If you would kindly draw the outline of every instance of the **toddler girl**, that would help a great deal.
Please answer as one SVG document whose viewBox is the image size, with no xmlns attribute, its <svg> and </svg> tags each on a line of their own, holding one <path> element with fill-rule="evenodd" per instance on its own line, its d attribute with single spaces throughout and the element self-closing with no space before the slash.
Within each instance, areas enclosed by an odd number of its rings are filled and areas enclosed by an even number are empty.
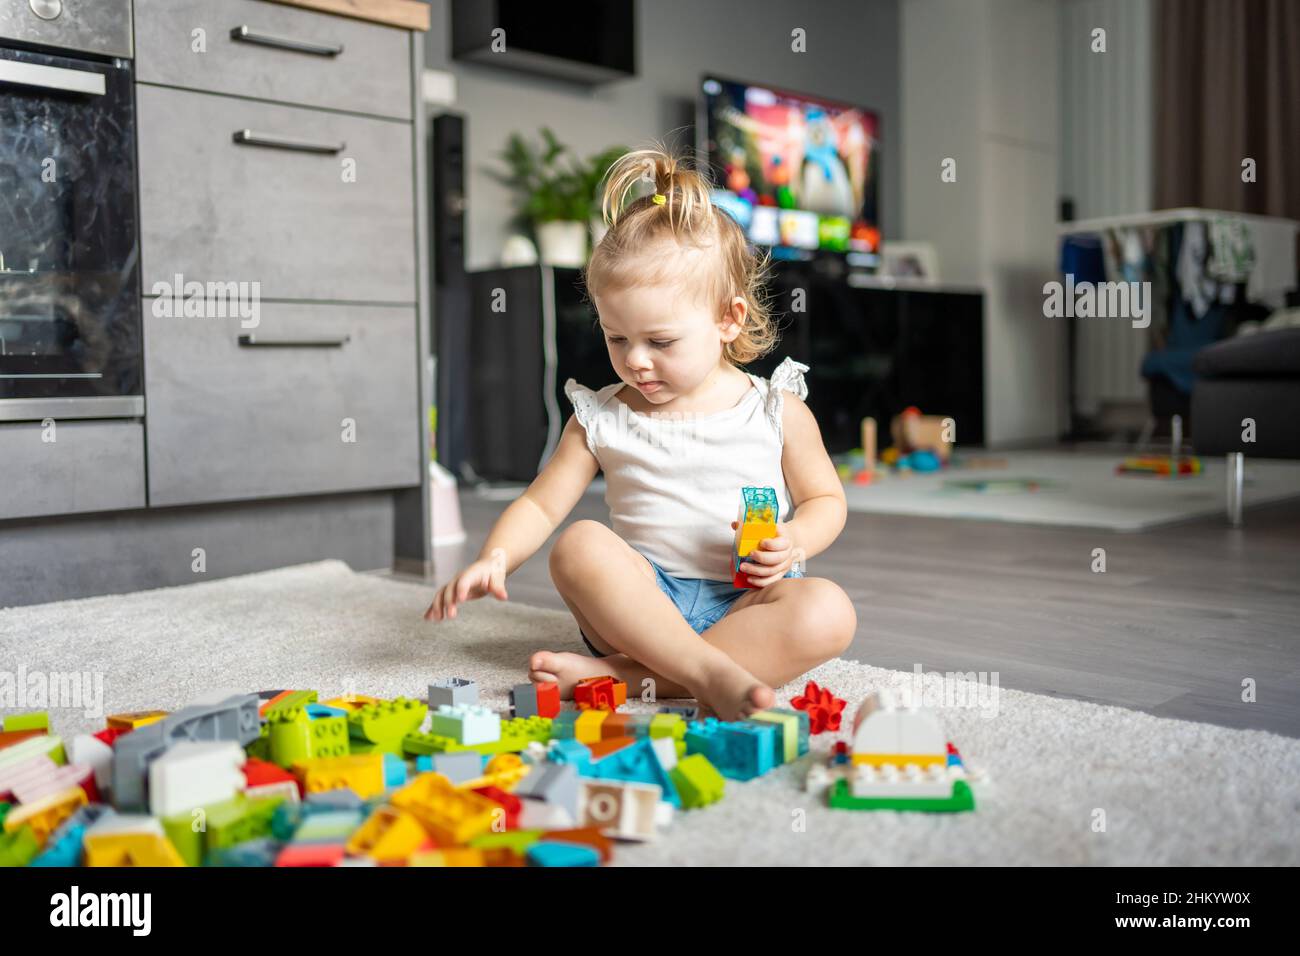
<svg viewBox="0 0 1300 956">
<path fill-rule="evenodd" d="M 592 520 L 575 521 L 558 536 L 550 555 L 550 574 L 593 656 L 538 650 L 530 659 L 530 679 L 557 682 L 566 700 L 580 678 L 609 674 L 627 682 L 629 696 L 692 697 L 723 720 L 738 719 L 775 704 L 773 690 L 843 651 L 853 639 L 857 618 L 846 592 L 828 579 L 802 576 L 800 561 L 826 550 L 842 530 L 846 515 L 845 494 L 805 398 L 804 366 L 786 358 L 768 381 L 741 369 L 775 345 L 776 332 L 761 291 L 766 261 L 758 262 L 737 222 L 710 202 L 709 183 L 658 148 L 633 151 L 618 159 L 606 176 L 602 207 L 609 230 L 594 251 L 584 277 L 619 381 L 595 392 L 569 379 L 564 389 L 575 408 L 554 454 L 527 490 L 502 513 L 476 560 L 436 593 L 425 619 L 455 618 L 457 604 L 488 594 L 506 600 L 505 577 L 534 554 L 563 522 L 599 470 L 604 470 L 612 528 Z M 741 567 L 754 588 L 733 586 L 734 520 L 744 485 L 776 488 L 780 510 L 777 537 L 765 539 Z M 624 206 L 628 194 L 642 178 L 653 182 L 655 191 Z"/>
</svg>

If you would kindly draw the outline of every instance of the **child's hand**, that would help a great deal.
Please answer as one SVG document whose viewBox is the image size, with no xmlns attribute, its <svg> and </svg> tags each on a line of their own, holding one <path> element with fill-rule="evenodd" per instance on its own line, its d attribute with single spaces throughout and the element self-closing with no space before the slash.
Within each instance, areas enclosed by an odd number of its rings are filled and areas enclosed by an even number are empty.
<svg viewBox="0 0 1300 956">
<path fill-rule="evenodd" d="M 759 588 L 768 586 L 783 578 L 796 561 L 802 560 L 802 550 L 797 548 L 782 526 L 778 524 L 779 537 L 762 539 L 756 548 L 739 567 L 739 571 L 747 575 L 751 584 Z M 737 522 L 732 521 L 732 529 L 735 530 Z"/>
<path fill-rule="evenodd" d="M 504 549 L 494 549 L 489 558 L 475 561 L 439 590 L 434 600 L 424 615 L 424 620 L 442 620 L 446 618 L 455 618 L 457 605 L 483 596 L 489 592 L 500 601 L 508 600 L 505 588 L 506 564 Z"/>
</svg>

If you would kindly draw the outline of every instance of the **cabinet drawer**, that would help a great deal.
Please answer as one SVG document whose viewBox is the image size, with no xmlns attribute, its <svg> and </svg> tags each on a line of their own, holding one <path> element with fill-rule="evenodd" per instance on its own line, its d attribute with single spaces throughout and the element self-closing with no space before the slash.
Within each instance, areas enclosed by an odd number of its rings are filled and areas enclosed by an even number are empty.
<svg viewBox="0 0 1300 956">
<path fill-rule="evenodd" d="M 158 294 L 156 282 L 170 288 L 178 273 L 188 282 L 258 282 L 263 298 L 415 303 L 416 291 L 415 238 L 411 125 L 156 87 L 137 87 L 143 286 L 145 294 Z M 235 143 L 235 133 L 248 130 L 255 139 L 278 137 L 296 143 L 304 150 Z M 345 178 L 349 159 L 355 161 L 355 182 Z M 338 152 L 309 152 L 306 147 L 334 150 Z"/>
<path fill-rule="evenodd" d="M 144 316 L 149 504 L 170 505 L 415 485 L 420 482 L 416 310 L 398 307 L 262 303 L 257 327 L 239 318 L 158 317 L 146 300 Z M 354 423 L 349 436 L 345 419 Z"/>
<path fill-rule="evenodd" d="M 0 424 L 0 519 L 58 515 L 145 507 L 145 474 L 143 426 L 137 421 L 55 421 L 51 432 L 39 422 Z"/>
<path fill-rule="evenodd" d="M 135 0 L 137 77 L 140 81 L 409 120 L 411 116 L 410 33 L 404 30 L 255 0 Z M 196 32 L 201 29 L 206 52 L 195 52 Z"/>
</svg>

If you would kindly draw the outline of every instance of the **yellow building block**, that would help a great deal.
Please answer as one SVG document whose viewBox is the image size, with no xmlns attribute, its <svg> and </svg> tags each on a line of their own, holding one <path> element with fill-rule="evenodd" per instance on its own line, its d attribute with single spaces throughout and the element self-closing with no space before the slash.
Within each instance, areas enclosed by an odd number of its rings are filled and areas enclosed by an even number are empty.
<svg viewBox="0 0 1300 956">
<path fill-rule="evenodd" d="M 52 832 L 80 807 L 87 804 L 86 794 L 79 786 L 73 786 L 30 803 L 18 805 L 10 810 L 4 820 L 4 832 L 14 832 L 25 824 L 29 825 L 39 845 L 43 847 Z"/>
<path fill-rule="evenodd" d="M 106 719 L 108 729 L 133 730 L 156 722 L 167 716 L 168 712 L 160 710 L 152 710 L 150 711 L 131 712 L 109 715 Z"/>
<path fill-rule="evenodd" d="M 302 783 L 307 793 L 314 793 L 343 788 L 351 789 L 363 799 L 383 793 L 385 786 L 384 759 L 381 753 L 363 755 L 314 758 L 294 763 L 291 770 Z"/>
<path fill-rule="evenodd" d="M 481 849 L 465 847 L 453 847 L 444 849 L 423 851 L 412 855 L 406 865 L 414 867 L 461 867 L 472 866 L 479 867 L 487 865 Z"/>
<path fill-rule="evenodd" d="M 582 743 L 587 744 L 598 743 L 601 739 L 601 726 L 611 712 L 602 710 L 591 709 L 582 712 L 575 722 L 574 729 L 575 739 Z"/>
<path fill-rule="evenodd" d="M 419 775 L 404 787 L 395 792 L 390 800 L 392 807 L 410 812 L 440 845 L 463 844 L 473 837 L 490 830 L 500 805 L 494 801 L 471 791 L 458 791 L 443 774 L 427 772 Z"/>
<path fill-rule="evenodd" d="M 462 790 L 474 790 L 482 787 L 493 786 L 507 792 L 511 791 L 531 770 L 531 766 L 525 763 L 517 753 L 498 754 L 489 761 L 484 769 L 484 774 L 477 778 L 457 784 L 456 788 Z"/>
<path fill-rule="evenodd" d="M 409 812 L 385 806 L 376 809 L 361 827 L 356 830 L 346 844 L 346 853 L 355 856 L 368 856 L 380 863 L 404 861 L 428 842 L 428 835 L 416 817 Z"/>
<path fill-rule="evenodd" d="M 364 695 L 348 695 L 324 701 L 323 705 L 347 711 L 354 711 L 370 705 L 380 703 L 380 699 Z"/>
<path fill-rule="evenodd" d="M 85 838 L 85 865 L 92 867 L 177 867 L 186 865 L 174 846 L 164 835 L 140 833 L 118 833 L 99 836 L 89 835 Z"/>
</svg>

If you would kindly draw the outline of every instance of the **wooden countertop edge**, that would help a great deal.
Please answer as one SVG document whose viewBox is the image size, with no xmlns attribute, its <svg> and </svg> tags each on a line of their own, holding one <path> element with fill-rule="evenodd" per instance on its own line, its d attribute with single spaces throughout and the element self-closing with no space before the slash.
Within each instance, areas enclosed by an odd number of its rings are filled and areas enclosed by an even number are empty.
<svg viewBox="0 0 1300 956">
<path fill-rule="evenodd" d="M 273 2 L 325 12 L 417 31 L 428 31 L 430 24 L 430 10 L 426 0 L 268 0 Z"/>
</svg>

